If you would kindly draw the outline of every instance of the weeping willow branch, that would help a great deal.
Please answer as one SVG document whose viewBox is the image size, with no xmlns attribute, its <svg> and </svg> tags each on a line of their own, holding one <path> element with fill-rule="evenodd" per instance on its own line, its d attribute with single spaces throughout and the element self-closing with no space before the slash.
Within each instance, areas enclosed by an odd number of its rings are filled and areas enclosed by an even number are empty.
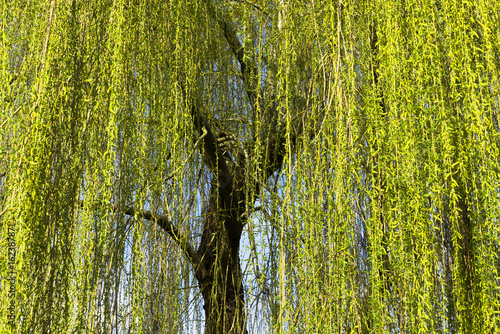
<svg viewBox="0 0 500 334">
<path fill-rule="evenodd" d="M 182 168 L 184 168 L 196 150 L 197 147 L 200 142 L 207 134 L 208 133 L 205 128 L 202 128 L 203 133 L 194 145 L 194 149 L 180 166 L 181 167 L 179 167 L 167 177 L 164 180 L 164 182 L 166 182 L 173 178 L 177 172 L 178 173 Z"/>
<path fill-rule="evenodd" d="M 220 11 L 216 13 L 215 9 L 211 5 L 208 0 L 208 5 L 209 13 L 212 17 L 219 25 L 223 34 L 233 53 L 240 65 L 240 69 L 248 98 L 254 111 L 256 110 L 258 84 L 256 74 L 258 73 L 256 65 L 252 59 L 245 50 L 238 38 L 237 33 L 233 25 L 231 24 L 229 19 Z"/>
<path fill-rule="evenodd" d="M 240 3 L 249 5 L 261 12 L 268 17 L 270 17 L 268 12 L 264 10 L 258 5 L 252 2 L 244 0 L 234 0 L 229 2 L 238 3 L 238 2 Z"/>
<path fill-rule="evenodd" d="M 113 203 L 111 206 L 113 212 L 121 212 L 127 215 L 142 218 L 155 223 L 168 233 L 184 252 L 195 269 L 196 275 L 201 274 L 202 278 L 206 276 L 207 272 L 194 248 L 187 242 L 186 238 L 173 223 L 171 216 L 167 208 L 167 216 L 155 214 L 150 211 L 144 210 L 137 210 L 132 207 L 121 206 Z"/>
<path fill-rule="evenodd" d="M 216 12 L 212 5 L 208 2 L 209 13 L 218 24 L 233 54 L 239 62 L 241 74 L 245 87 L 246 93 L 255 114 L 256 113 L 258 84 L 256 77 L 258 70 L 256 65 L 238 38 L 236 29 L 227 17 L 220 11 Z M 280 169 L 285 153 L 284 146 L 286 139 L 284 133 L 284 124 L 279 124 L 279 115 L 274 104 L 264 113 L 265 118 L 268 122 L 268 126 L 263 126 L 259 135 L 260 141 L 266 143 L 266 154 L 261 158 L 260 166 L 266 166 L 265 171 L 266 178 L 274 173 L 275 171 Z M 296 136 L 295 133 L 292 137 L 292 141 L 295 142 Z M 253 142 L 250 146 L 254 146 Z"/>
<path fill-rule="evenodd" d="M 49 42 L 51 33 L 51 30 L 53 22 L 54 16 L 54 11 L 56 2 L 55 0 L 51 2 L 50 9 L 49 17 L 47 26 L 47 30 L 44 43 L 43 48 L 41 59 L 40 73 L 43 73 L 45 67 L 48 47 Z M 35 106 L 35 109 L 39 104 L 40 98 L 43 86 L 42 85 L 42 81 L 40 81 L 38 85 L 38 96 L 34 106 Z"/>
<path fill-rule="evenodd" d="M 200 153 L 206 166 L 211 170 L 217 180 L 221 181 L 226 185 L 219 189 L 226 201 L 230 199 L 233 188 L 233 177 L 230 169 L 226 162 L 223 151 L 218 144 L 217 139 L 213 132 L 209 123 L 199 110 L 195 103 L 191 107 L 191 114 L 193 121 L 193 125 L 195 130 L 203 141 L 203 148 L 200 147 Z M 188 95 L 184 83 L 185 76 L 180 70 L 180 84 L 182 92 L 186 100 L 188 100 Z M 194 146 L 198 146 L 199 141 L 197 141 Z"/>
</svg>

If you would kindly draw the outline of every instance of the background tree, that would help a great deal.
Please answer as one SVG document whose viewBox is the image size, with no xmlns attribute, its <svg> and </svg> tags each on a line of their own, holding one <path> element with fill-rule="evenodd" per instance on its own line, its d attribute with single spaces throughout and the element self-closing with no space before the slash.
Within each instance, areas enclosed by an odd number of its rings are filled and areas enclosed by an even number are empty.
<svg viewBox="0 0 500 334">
<path fill-rule="evenodd" d="M 499 127 L 500 10 L 496 1 L 245 1 L 57 1 L 5 2 L 2 9 L 0 182 L 1 256 L 1 332 L 192 333 L 331 332 L 382 333 L 388 332 L 489 333 L 498 328 L 500 282 Z"/>
</svg>

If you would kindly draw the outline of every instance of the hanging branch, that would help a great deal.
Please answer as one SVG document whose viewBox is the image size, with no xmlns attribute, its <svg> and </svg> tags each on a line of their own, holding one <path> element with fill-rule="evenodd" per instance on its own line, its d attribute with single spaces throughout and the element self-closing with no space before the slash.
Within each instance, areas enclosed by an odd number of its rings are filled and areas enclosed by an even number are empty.
<svg viewBox="0 0 500 334">
<path fill-rule="evenodd" d="M 175 175 L 177 173 L 187 164 L 189 160 L 192 156 L 196 150 L 197 147 L 200 142 L 207 134 L 208 133 L 204 127 L 203 130 L 202 128 L 203 133 L 200 138 L 196 141 L 194 145 L 194 149 L 188 156 L 184 161 L 176 170 L 169 174 L 170 175 L 166 177 L 163 182 L 166 182 L 173 178 Z"/>
<path fill-rule="evenodd" d="M 235 29 L 230 20 L 220 11 L 216 12 L 209 1 L 207 7 L 210 14 L 220 27 L 223 34 L 233 53 L 240 65 L 240 69 L 246 92 L 254 113 L 257 109 L 257 96 L 256 92 L 258 91 L 257 71 L 257 67 L 252 58 L 248 56 L 243 46 L 239 40 Z"/>
<path fill-rule="evenodd" d="M 189 243 L 176 226 L 173 224 L 171 216 L 167 206 L 167 216 L 153 213 L 147 210 L 137 210 L 133 207 L 121 206 L 113 203 L 111 206 L 113 212 L 121 212 L 127 215 L 142 218 L 155 223 L 168 233 L 184 252 L 195 269 L 196 276 L 200 274 L 203 277 L 207 276 L 207 272 L 198 255 L 194 249 Z"/>
<path fill-rule="evenodd" d="M 246 52 L 238 37 L 234 26 L 226 16 L 219 11 L 217 13 L 210 3 L 208 3 L 209 13 L 219 26 L 223 35 L 231 50 L 240 65 L 240 69 L 246 93 L 248 97 L 254 113 L 255 114 L 257 110 L 257 99 L 258 83 L 256 77 L 258 71 L 257 66 L 251 57 L 248 57 Z M 274 106 L 267 108 L 265 119 L 270 119 L 269 126 L 263 127 L 259 136 L 262 142 L 267 142 L 268 149 L 266 151 L 269 153 L 263 158 L 263 162 L 268 162 L 274 166 L 273 171 L 281 164 L 283 154 L 279 154 L 274 148 L 278 147 L 284 141 L 284 137 L 280 135 L 282 129 L 277 129 L 277 119 L 278 115 Z M 272 175 L 271 171 L 265 175 Z M 253 142 L 250 146 L 254 147 Z M 281 140 L 277 137 L 283 137 Z M 273 162 L 279 162 L 277 165 Z M 267 166 L 270 164 L 263 164 Z"/>
</svg>

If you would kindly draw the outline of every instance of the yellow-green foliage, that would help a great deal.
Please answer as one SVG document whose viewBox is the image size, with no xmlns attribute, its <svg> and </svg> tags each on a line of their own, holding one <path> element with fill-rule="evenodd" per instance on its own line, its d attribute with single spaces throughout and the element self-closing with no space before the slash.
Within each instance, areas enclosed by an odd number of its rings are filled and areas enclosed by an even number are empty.
<svg viewBox="0 0 500 334">
<path fill-rule="evenodd" d="M 247 240 L 240 245 L 246 293 L 247 327 L 251 333 L 495 333 L 500 327 L 500 139 L 499 135 L 500 5 L 497 1 L 383 1 L 253 1 L 80 1 L 12 1 L 2 3 L 0 118 L 0 333 L 104 333 L 203 332 L 203 301 L 190 264 L 179 244 L 199 244 L 212 175 L 205 165 L 191 114 L 192 107 L 199 108 L 214 130 L 230 132 L 244 142 L 256 137 L 247 172 L 248 182 L 259 185 L 259 200 L 248 204 Z M 256 135 L 269 126 L 263 114 L 275 107 L 286 133 L 282 170 L 269 178 L 259 160 L 266 155 L 266 141 Z M 170 215 L 185 238 L 176 242 L 155 223 L 112 209 L 119 204 Z M 230 20 L 244 48 L 244 59 L 256 65 L 255 77 L 246 77 L 213 14 Z M 16 320 L 8 322 L 11 304 Z M 254 198 L 250 187 L 246 198 Z"/>
</svg>

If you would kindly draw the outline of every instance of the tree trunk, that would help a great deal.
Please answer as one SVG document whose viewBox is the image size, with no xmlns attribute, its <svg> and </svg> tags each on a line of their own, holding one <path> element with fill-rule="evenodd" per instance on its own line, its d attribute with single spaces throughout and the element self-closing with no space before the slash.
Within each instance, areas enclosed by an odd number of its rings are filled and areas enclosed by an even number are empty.
<svg viewBox="0 0 500 334">
<path fill-rule="evenodd" d="M 239 254 L 239 246 L 243 225 L 240 217 L 245 204 L 240 191 L 234 191 L 228 196 L 223 193 L 220 185 L 212 185 L 208 209 L 204 224 L 204 228 L 198 252 L 202 265 L 207 269 L 204 276 L 200 271 L 196 275 L 204 301 L 205 319 L 205 334 L 213 334 L 232 333 L 236 334 L 247 333 L 243 285 Z"/>
</svg>

